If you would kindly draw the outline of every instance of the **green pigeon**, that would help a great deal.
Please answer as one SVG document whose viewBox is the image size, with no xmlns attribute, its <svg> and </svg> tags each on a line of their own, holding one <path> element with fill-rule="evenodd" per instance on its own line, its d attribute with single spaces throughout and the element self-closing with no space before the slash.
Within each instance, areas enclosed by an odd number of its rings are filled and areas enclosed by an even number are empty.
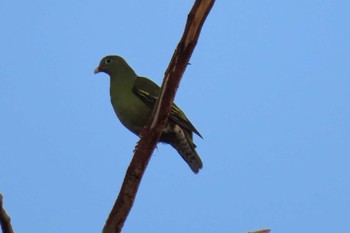
<svg viewBox="0 0 350 233">
<path fill-rule="evenodd" d="M 104 72 L 110 76 L 110 92 L 111 102 L 115 112 L 120 121 L 125 127 L 138 136 L 144 128 L 149 123 L 152 111 L 160 92 L 160 87 L 152 81 L 144 77 L 139 77 L 121 56 L 110 55 L 103 58 L 94 73 Z M 178 106 L 173 104 L 167 125 L 163 129 L 159 142 L 170 144 L 178 152 L 191 168 L 194 173 L 198 173 L 203 166 L 201 159 L 195 150 L 196 146 L 193 141 L 193 132 L 202 138 L 200 134 Z"/>
</svg>

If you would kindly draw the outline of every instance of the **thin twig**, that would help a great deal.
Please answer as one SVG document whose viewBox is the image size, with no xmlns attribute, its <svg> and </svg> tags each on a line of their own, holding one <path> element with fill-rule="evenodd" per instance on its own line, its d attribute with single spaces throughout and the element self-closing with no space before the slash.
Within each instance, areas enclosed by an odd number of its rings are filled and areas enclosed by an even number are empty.
<svg viewBox="0 0 350 233">
<path fill-rule="evenodd" d="M 11 223 L 11 219 L 10 218 L 3 207 L 3 197 L 1 193 L 0 194 L 0 222 L 1 228 L 3 233 L 14 233 Z"/>
<path fill-rule="evenodd" d="M 170 113 L 170 109 L 174 99 L 178 86 L 192 54 L 197 43 L 202 26 L 213 5 L 216 0 L 197 0 L 188 16 L 188 18 L 184 33 L 177 47 L 166 71 L 161 90 L 161 93 L 153 112 L 153 117 L 150 124 L 141 134 L 141 138 L 135 149 L 135 153 L 126 173 L 119 195 L 104 226 L 103 233 L 120 233 L 135 200 L 136 194 L 143 175 L 163 129 L 168 119 Z"/>
<path fill-rule="evenodd" d="M 268 229 L 261 229 L 263 230 L 259 230 L 252 232 L 248 232 L 251 233 L 268 233 L 272 230 Z"/>
</svg>

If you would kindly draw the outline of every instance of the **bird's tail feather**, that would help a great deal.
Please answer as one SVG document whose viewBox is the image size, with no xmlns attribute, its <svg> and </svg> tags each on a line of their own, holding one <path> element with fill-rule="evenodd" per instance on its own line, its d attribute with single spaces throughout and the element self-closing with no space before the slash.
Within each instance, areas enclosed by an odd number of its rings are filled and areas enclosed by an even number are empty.
<svg viewBox="0 0 350 233">
<path fill-rule="evenodd" d="M 171 144 L 177 151 L 190 167 L 191 168 L 193 172 L 197 174 L 199 171 L 203 166 L 201 159 L 197 153 L 195 149 L 195 144 L 194 144 L 190 133 L 182 129 L 177 125 L 175 126 L 176 136 L 177 140 L 173 141 Z"/>
</svg>

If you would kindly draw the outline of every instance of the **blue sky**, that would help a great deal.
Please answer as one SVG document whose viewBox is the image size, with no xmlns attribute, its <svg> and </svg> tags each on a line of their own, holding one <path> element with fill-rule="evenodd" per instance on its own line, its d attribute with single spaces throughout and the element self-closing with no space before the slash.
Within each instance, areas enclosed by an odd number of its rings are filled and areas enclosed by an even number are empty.
<svg viewBox="0 0 350 233">
<path fill-rule="evenodd" d="M 348 227 L 348 214 L 350 206 L 350 122 L 350 28 L 350 2 L 345 0 L 303 1 L 217 1 L 205 24 L 197 47 L 186 71 L 175 100 L 205 138 L 194 138 L 204 163 L 204 169 L 195 176 L 174 150 L 168 145 L 159 145 L 152 158 L 143 180 L 133 209 L 124 227 L 124 232 L 246 232 L 267 227 L 276 232 L 344 232 Z M 115 116 L 109 100 L 109 81 L 107 75 L 101 74 L 94 76 L 93 71 L 102 57 L 108 54 L 118 54 L 124 57 L 139 75 L 146 76 L 160 84 L 173 52 L 181 36 L 192 1 L 106 1 L 35 1 L 4 1 L 0 2 L 0 23 L 2 30 L 0 41 L 0 105 L 1 109 L 0 134 L 0 191 L 4 196 L 5 206 L 12 219 L 16 232 L 100 232 L 115 200 L 138 138 L 124 128 Z"/>
</svg>

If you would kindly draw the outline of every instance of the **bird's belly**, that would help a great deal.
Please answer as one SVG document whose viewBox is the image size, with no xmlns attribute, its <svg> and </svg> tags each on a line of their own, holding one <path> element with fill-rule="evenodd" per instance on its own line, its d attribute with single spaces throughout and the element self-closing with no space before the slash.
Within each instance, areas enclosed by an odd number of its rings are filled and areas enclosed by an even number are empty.
<svg viewBox="0 0 350 233">
<path fill-rule="evenodd" d="M 131 131 L 137 135 L 141 132 L 142 129 L 146 126 L 148 122 L 152 112 L 151 113 L 152 110 L 142 102 L 135 101 L 123 106 L 115 106 L 113 103 L 113 107 L 117 116 L 122 124 Z"/>
</svg>

